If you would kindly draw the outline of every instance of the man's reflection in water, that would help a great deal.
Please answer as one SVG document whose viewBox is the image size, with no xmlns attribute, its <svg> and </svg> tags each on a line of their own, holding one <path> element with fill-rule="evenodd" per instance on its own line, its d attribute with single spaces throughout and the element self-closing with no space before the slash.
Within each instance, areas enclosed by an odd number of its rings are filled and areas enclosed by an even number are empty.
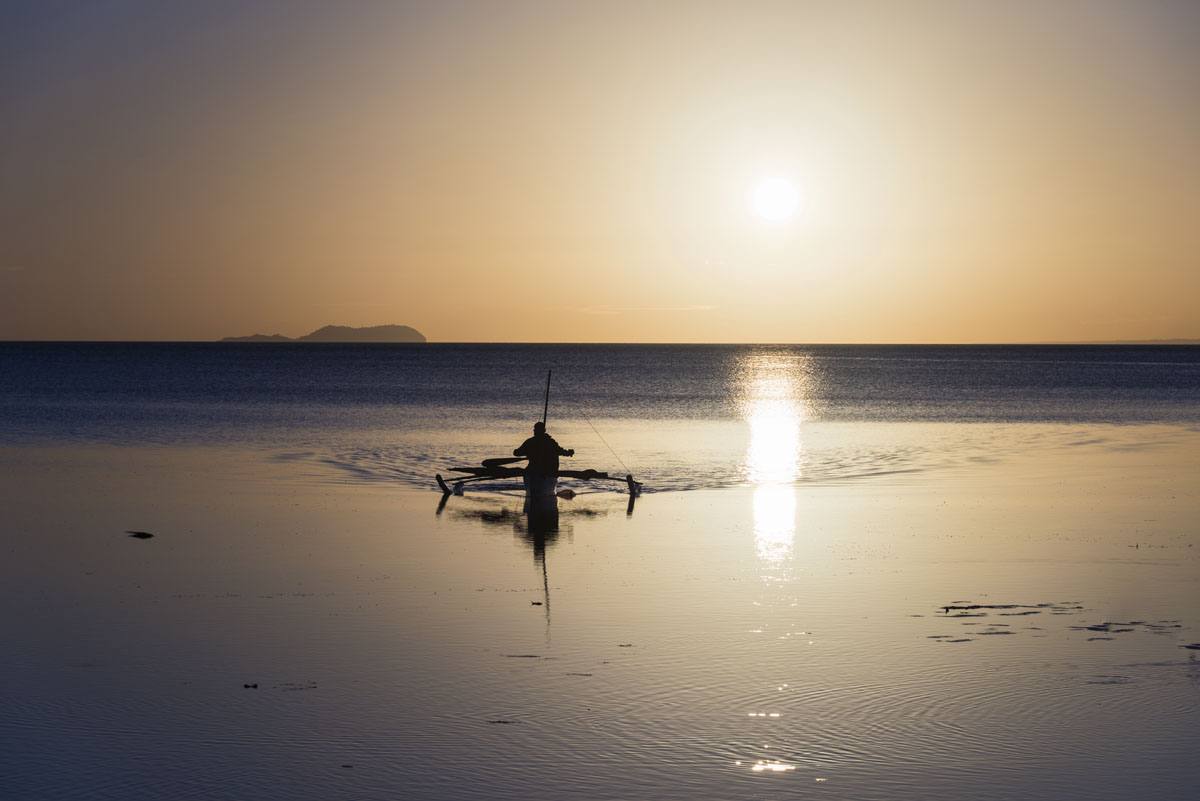
<svg viewBox="0 0 1200 801">
<path fill-rule="evenodd" d="M 559 517 L 558 498 L 554 496 L 546 497 L 534 497 L 526 496 L 523 509 L 525 525 L 522 527 L 520 519 L 514 526 L 514 530 L 531 544 L 536 564 L 540 565 L 542 573 L 544 598 L 543 602 L 546 622 L 546 639 L 548 644 L 550 637 L 550 610 L 551 606 L 546 553 L 546 546 L 557 538 L 559 531 Z"/>
<path fill-rule="evenodd" d="M 527 497 L 524 503 L 524 521 L 518 521 L 514 528 L 516 533 L 523 536 L 533 549 L 535 560 L 544 565 L 546 545 L 556 540 L 559 533 L 560 517 L 557 497 L 532 498 Z"/>
</svg>

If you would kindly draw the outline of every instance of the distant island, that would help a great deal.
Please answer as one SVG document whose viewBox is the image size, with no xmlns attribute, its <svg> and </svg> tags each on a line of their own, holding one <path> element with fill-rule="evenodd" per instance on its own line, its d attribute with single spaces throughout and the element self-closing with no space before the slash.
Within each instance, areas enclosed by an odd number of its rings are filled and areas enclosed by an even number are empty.
<svg viewBox="0 0 1200 801">
<path fill-rule="evenodd" d="M 277 334 L 255 334 L 250 336 L 222 338 L 221 342 L 242 342 L 265 343 L 294 342 L 333 343 L 425 343 L 427 338 L 414 328 L 402 325 L 387 325 L 363 327 L 358 328 L 346 326 L 327 325 L 301 337 L 293 338 Z"/>
</svg>

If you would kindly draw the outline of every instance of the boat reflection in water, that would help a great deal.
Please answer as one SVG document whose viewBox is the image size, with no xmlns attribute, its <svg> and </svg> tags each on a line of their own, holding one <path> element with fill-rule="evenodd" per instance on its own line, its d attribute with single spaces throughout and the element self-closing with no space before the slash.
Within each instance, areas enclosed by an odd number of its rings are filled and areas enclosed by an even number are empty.
<svg viewBox="0 0 1200 801">
<path fill-rule="evenodd" d="M 801 424 L 806 417 L 807 405 L 805 400 L 811 381 L 810 363 L 806 356 L 783 350 L 762 350 L 746 356 L 740 367 L 741 412 L 749 427 L 749 440 L 745 462 L 745 477 L 755 487 L 753 497 L 753 519 L 756 550 L 760 559 L 767 564 L 780 564 L 791 556 L 796 528 L 796 497 L 795 483 L 801 476 Z"/>
<path fill-rule="evenodd" d="M 475 520 L 489 527 L 507 529 L 531 547 L 536 562 L 540 564 L 544 559 L 547 547 L 553 544 L 564 531 L 570 536 L 573 527 L 568 523 L 565 527 L 560 524 L 561 517 L 557 497 L 526 497 L 519 509 L 510 504 L 497 505 L 489 499 L 476 496 L 472 501 L 483 505 L 479 508 L 460 509 L 454 507 L 449 513 L 456 519 Z M 444 497 L 437 507 L 440 516 L 446 507 Z"/>
<path fill-rule="evenodd" d="M 570 540 L 574 533 L 573 519 L 607 516 L 608 511 L 579 506 L 561 512 L 558 497 L 552 495 L 547 497 L 525 497 L 520 510 L 511 505 L 496 506 L 490 499 L 474 498 L 470 500 L 487 505 L 479 508 L 465 509 L 453 508 L 450 513 L 456 519 L 475 520 L 488 527 L 507 529 L 531 548 L 536 566 L 540 569 L 543 586 L 543 601 L 546 623 L 546 635 L 549 640 L 551 600 L 548 573 L 547 551 L 564 533 Z M 443 515 L 448 496 L 444 495 L 437 506 L 437 516 Z M 629 499 L 628 512 L 632 513 L 634 498 Z"/>
<path fill-rule="evenodd" d="M 475 520 L 487 526 L 507 529 L 531 548 L 536 562 L 540 564 L 544 559 L 546 551 L 564 532 L 569 539 L 573 534 L 575 520 L 600 517 L 609 514 L 609 509 L 599 509 L 568 500 L 565 509 L 560 506 L 559 496 L 523 496 L 520 510 L 512 503 L 513 497 L 510 493 L 496 494 L 479 493 L 471 496 L 468 501 L 456 496 L 456 503 L 470 502 L 475 508 L 451 508 L 449 514 L 456 519 Z M 441 516 L 446 510 L 450 496 L 444 494 L 437 505 L 437 515 Z M 630 495 L 626 505 L 626 514 L 631 516 L 637 497 Z"/>
</svg>

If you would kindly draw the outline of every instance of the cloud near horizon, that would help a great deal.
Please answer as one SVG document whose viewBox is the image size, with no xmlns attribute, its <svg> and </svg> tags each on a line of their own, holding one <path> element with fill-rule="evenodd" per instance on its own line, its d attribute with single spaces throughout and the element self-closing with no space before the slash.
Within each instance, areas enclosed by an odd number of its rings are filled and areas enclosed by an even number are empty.
<svg viewBox="0 0 1200 801">
<path fill-rule="evenodd" d="M 578 310 L 584 314 L 599 315 L 616 315 L 630 313 L 675 313 L 704 312 L 714 310 L 717 306 L 695 304 L 684 306 L 627 306 L 623 307 L 613 306 L 601 306 L 585 307 Z"/>
</svg>

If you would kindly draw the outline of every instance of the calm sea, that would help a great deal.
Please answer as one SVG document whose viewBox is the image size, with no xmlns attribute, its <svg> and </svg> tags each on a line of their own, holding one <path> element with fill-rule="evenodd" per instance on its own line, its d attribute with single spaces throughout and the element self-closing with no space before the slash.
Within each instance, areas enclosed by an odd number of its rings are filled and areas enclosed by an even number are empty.
<svg viewBox="0 0 1200 801">
<path fill-rule="evenodd" d="M 600 345 L 276 345 L 197 343 L 7 343 L 0 346 L 0 443 L 88 443 L 249 446 L 268 450 L 280 458 L 310 459 L 334 466 L 346 480 L 400 480 L 427 486 L 433 469 L 508 453 L 541 414 L 547 370 L 553 370 L 549 427 L 564 445 L 580 450 L 577 465 L 624 471 L 653 479 L 657 490 L 757 483 L 753 439 L 795 441 L 798 463 L 785 467 L 783 480 L 830 480 L 927 469 L 955 458 L 980 458 L 1015 443 L 986 427 L 1013 423 L 1071 425 L 1159 423 L 1192 427 L 1200 423 L 1200 346 L 846 346 Z M 931 444 L 927 427 L 895 424 L 978 424 Z"/>
<path fill-rule="evenodd" d="M 1200 781 L 1200 493 L 1200 347 L 861 347 L 98 344 L 1 344 L 0 349 L 0 754 L 0 799 L 358 799 L 586 801 L 822 798 L 849 801 L 1113 801 L 1192 798 Z M 599 486 L 533 509 L 502 485 L 441 497 L 432 476 L 462 462 L 508 454 L 541 415 L 547 369 L 554 370 L 548 426 L 581 467 L 633 472 L 649 490 L 638 500 Z"/>
</svg>

